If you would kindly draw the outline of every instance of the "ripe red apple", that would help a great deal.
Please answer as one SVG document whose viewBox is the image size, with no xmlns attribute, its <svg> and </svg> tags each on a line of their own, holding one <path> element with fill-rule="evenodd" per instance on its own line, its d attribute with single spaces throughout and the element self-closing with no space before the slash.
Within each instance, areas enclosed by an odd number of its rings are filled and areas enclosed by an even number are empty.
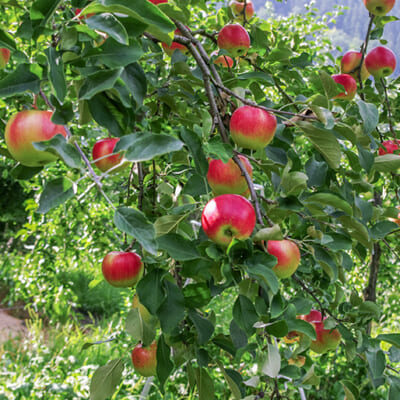
<svg viewBox="0 0 400 400">
<path fill-rule="evenodd" d="M 171 57 L 173 53 L 176 49 L 180 50 L 183 54 L 187 54 L 188 52 L 188 50 L 186 46 L 177 42 L 173 41 L 170 46 L 163 42 L 162 45 L 163 48 L 166 53 Z M 176 35 L 181 35 L 181 33 L 179 29 L 176 29 L 175 32 Z"/>
<path fill-rule="evenodd" d="M 234 64 L 234 62 L 232 58 L 226 55 L 220 55 L 213 60 L 213 63 L 217 65 L 221 65 L 223 67 L 227 67 L 232 68 Z M 211 53 L 211 57 L 217 56 L 219 52 L 215 51 Z"/>
<path fill-rule="evenodd" d="M 389 140 L 385 141 L 381 144 L 385 147 L 381 147 L 378 149 L 378 153 L 381 157 L 381 155 L 389 154 L 393 154 L 395 151 L 400 150 L 400 140 Z"/>
<path fill-rule="evenodd" d="M 254 229 L 256 221 L 255 211 L 251 203 L 245 198 L 239 195 L 233 194 L 223 194 L 212 199 L 207 203 L 203 210 L 201 220 L 202 226 L 204 231 L 209 238 L 216 243 L 225 246 L 229 245 L 233 238 L 244 240 L 250 237 Z"/>
<path fill-rule="evenodd" d="M 167 3 L 169 1 L 167 0 L 149 0 L 150 2 L 156 5 L 159 4 L 163 3 Z"/>
<path fill-rule="evenodd" d="M 251 1 L 249 0 L 246 1 L 246 6 L 245 11 L 244 13 L 245 2 L 240 0 L 232 0 L 229 4 L 230 7 L 235 18 L 241 21 L 244 21 L 243 14 L 245 14 L 246 20 L 250 20 L 254 14 L 254 7 Z"/>
<path fill-rule="evenodd" d="M 245 105 L 236 109 L 232 115 L 230 122 L 230 133 L 233 141 L 238 145 L 244 148 L 252 149 L 256 150 L 261 149 L 268 145 L 272 140 L 276 130 L 277 124 L 276 117 L 266 111 L 259 108 Z"/>
<path fill-rule="evenodd" d="M 325 329 L 324 324 L 321 313 L 317 310 L 313 310 L 307 315 L 299 316 L 299 319 L 302 319 L 310 323 L 314 326 L 316 333 L 317 338 L 311 342 L 310 348 L 315 352 L 321 354 L 326 352 L 330 350 L 335 350 L 338 346 L 341 339 L 341 335 L 337 329 Z"/>
<path fill-rule="evenodd" d="M 59 157 L 49 152 L 36 150 L 32 143 L 49 140 L 57 134 L 62 134 L 65 138 L 67 134 L 64 126 L 55 124 L 51 121 L 52 111 L 30 110 L 25 110 L 17 113 L 12 116 L 7 123 L 5 130 L 5 140 L 9 151 L 14 158 L 22 164 L 30 167 L 41 166 L 50 162 L 54 161 Z"/>
<path fill-rule="evenodd" d="M 228 24 L 223 27 L 220 31 L 218 35 L 217 42 L 219 48 L 224 49 L 228 51 L 232 57 L 236 57 L 246 55 L 248 50 L 250 46 L 250 38 L 248 33 L 242 25 L 236 24 Z"/>
<path fill-rule="evenodd" d="M 347 51 L 343 56 L 341 60 L 341 73 L 350 75 L 358 81 L 358 68 L 360 64 L 362 56 L 362 52 L 352 51 Z M 368 78 L 370 74 L 365 66 L 364 60 L 361 69 L 361 80 L 364 81 Z"/>
<path fill-rule="evenodd" d="M 334 99 L 339 98 L 346 100 L 351 100 L 354 98 L 357 91 L 357 85 L 356 81 L 353 77 L 348 74 L 339 74 L 337 75 L 332 75 L 333 80 L 337 83 L 342 85 L 344 87 L 345 91 L 346 92 L 342 92 L 337 95 L 333 97 Z"/>
<path fill-rule="evenodd" d="M 365 63 L 366 67 L 370 74 L 374 76 L 375 79 L 380 79 L 380 78 L 388 76 L 392 74 L 396 67 L 396 57 L 392 50 L 383 46 L 379 46 L 369 51 L 365 58 Z"/>
<path fill-rule="evenodd" d="M 0 68 L 3 69 L 4 69 L 8 62 L 10 57 L 10 50 L 9 50 L 5 48 L 0 48 Z"/>
<path fill-rule="evenodd" d="M 105 256 L 102 262 L 102 272 L 105 279 L 109 284 L 115 287 L 132 287 L 140 280 L 143 274 L 144 266 L 140 256 L 133 252 L 112 251 Z"/>
<path fill-rule="evenodd" d="M 248 197 L 250 192 L 247 183 L 238 166 L 232 158 L 226 163 L 218 159 L 211 159 L 209 162 L 209 167 L 207 177 L 208 182 L 212 190 L 215 195 L 228 194 L 236 194 Z M 251 178 L 252 174 L 252 166 L 246 157 L 239 155 L 239 157 Z"/>
<path fill-rule="evenodd" d="M 267 252 L 277 258 L 277 264 L 273 268 L 275 275 L 280 279 L 288 278 L 296 271 L 299 265 L 300 261 L 300 252 L 298 246 L 293 241 L 287 240 L 269 240 L 267 243 Z"/>
<path fill-rule="evenodd" d="M 381 16 L 385 15 L 390 12 L 393 7 L 395 3 L 395 0 L 363 0 L 365 6 L 370 13 L 374 15 Z"/>
<path fill-rule="evenodd" d="M 155 341 L 148 347 L 143 347 L 141 343 L 137 344 L 134 348 L 131 356 L 133 365 L 136 372 L 141 375 L 145 377 L 155 376 L 157 371 L 157 344 Z"/>
<path fill-rule="evenodd" d="M 98 141 L 94 144 L 92 151 L 92 157 L 96 166 L 103 172 L 105 172 L 114 167 L 120 164 L 118 168 L 113 169 L 112 172 L 117 172 L 127 167 L 129 163 L 123 161 L 123 155 L 119 153 L 113 155 L 113 152 L 117 142 L 121 139 L 117 138 L 106 138 Z M 110 155 L 110 156 L 106 157 L 104 156 Z"/>
</svg>

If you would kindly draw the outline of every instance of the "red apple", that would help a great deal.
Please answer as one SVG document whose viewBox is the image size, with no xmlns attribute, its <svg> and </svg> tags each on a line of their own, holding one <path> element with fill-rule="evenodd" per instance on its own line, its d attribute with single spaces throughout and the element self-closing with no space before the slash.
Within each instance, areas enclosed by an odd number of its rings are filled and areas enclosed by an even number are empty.
<svg viewBox="0 0 400 400">
<path fill-rule="evenodd" d="M 304 320 L 310 323 L 314 326 L 316 333 L 317 338 L 311 342 L 310 348 L 315 352 L 321 354 L 326 352 L 330 350 L 335 350 L 338 346 L 341 339 L 341 335 L 337 329 L 325 329 L 324 324 L 321 313 L 317 310 L 313 310 L 307 315 L 299 316 L 299 318 Z"/>
<path fill-rule="evenodd" d="M 120 165 L 119 167 L 112 170 L 112 172 L 117 172 L 127 167 L 129 163 L 123 161 L 123 155 L 119 153 L 113 154 L 116 143 L 121 139 L 117 138 L 106 138 L 96 142 L 93 147 L 92 152 L 92 157 L 96 166 L 103 172 L 105 172 L 118 165 Z M 110 155 L 110 156 L 106 157 L 104 156 Z"/>
<path fill-rule="evenodd" d="M 217 65 L 221 65 L 223 67 L 227 67 L 232 68 L 234 64 L 234 62 L 232 58 L 226 55 L 222 55 L 218 56 L 218 52 L 216 51 L 215 51 L 211 53 L 211 57 L 217 56 L 214 60 L 213 59 L 213 63 Z"/>
<path fill-rule="evenodd" d="M 112 251 L 105 256 L 102 262 L 102 272 L 105 279 L 109 284 L 115 287 L 132 287 L 140 280 L 143 274 L 144 266 L 140 256 L 133 252 Z"/>
<path fill-rule="evenodd" d="M 245 3 L 244 1 L 232 0 L 229 4 L 230 7 L 235 18 L 241 21 L 243 21 L 243 14 L 245 14 L 246 20 L 247 20 L 251 19 L 254 14 L 254 7 L 251 1 L 249 0 L 246 1 L 246 5 L 245 12 L 244 11 Z"/>
<path fill-rule="evenodd" d="M 346 100 L 351 100 L 354 98 L 357 91 L 357 85 L 356 81 L 353 77 L 348 74 L 339 74 L 337 75 L 332 75 L 333 80 L 337 83 L 342 85 L 344 87 L 345 91 L 346 92 L 342 92 L 337 95 L 333 97 L 334 99 L 338 98 Z"/>
<path fill-rule="evenodd" d="M 357 69 L 360 65 L 362 54 L 361 52 L 353 51 L 347 51 L 343 56 L 341 60 L 341 73 L 350 75 L 357 80 L 359 79 L 358 74 L 358 69 Z M 367 79 L 370 74 L 365 66 L 364 60 L 361 69 L 361 80 L 364 81 Z"/>
<path fill-rule="evenodd" d="M 375 79 L 380 79 L 380 78 L 388 76 L 392 74 L 396 67 L 396 57 L 392 50 L 383 46 L 379 46 L 369 51 L 365 58 L 365 63 L 366 67 L 370 74 L 374 76 Z"/>
<path fill-rule="evenodd" d="M 300 261 L 300 252 L 298 246 L 293 241 L 287 240 L 269 240 L 267 243 L 267 252 L 277 258 L 277 264 L 273 268 L 275 275 L 280 279 L 288 278 L 296 271 L 299 265 Z"/>
<path fill-rule="evenodd" d="M 248 33 L 242 25 L 236 24 L 228 24 L 221 29 L 218 35 L 217 42 L 219 48 L 227 50 L 231 56 L 236 57 L 246 55 L 248 50 L 250 46 L 250 38 Z"/>
<path fill-rule="evenodd" d="M 390 12 L 393 7 L 395 3 L 395 0 L 363 0 L 365 6 L 370 13 L 374 15 L 381 16 L 385 15 Z"/>
<path fill-rule="evenodd" d="M 266 111 L 259 108 L 245 105 L 236 109 L 232 115 L 230 122 L 230 133 L 233 141 L 238 145 L 244 148 L 252 149 L 256 150 L 261 149 L 268 145 L 272 140 L 276 130 L 277 124 L 276 117 Z"/>
<path fill-rule="evenodd" d="M 249 238 L 254 229 L 256 221 L 255 211 L 251 203 L 245 198 L 239 195 L 233 194 L 223 194 L 212 199 L 208 202 L 203 210 L 201 220 L 203 229 L 207 236 L 214 242 L 223 246 L 227 246 L 235 238 L 242 240 Z"/>
<path fill-rule="evenodd" d="M 238 194 L 248 198 L 250 192 L 247 183 L 238 166 L 233 159 L 229 159 L 227 163 L 225 163 L 221 160 L 217 159 L 211 159 L 209 162 L 209 167 L 207 177 L 208 182 L 215 195 L 228 194 Z M 251 178 L 252 174 L 252 166 L 246 157 L 239 155 L 239 157 Z"/>
<path fill-rule="evenodd" d="M 148 377 L 156 375 L 157 369 L 157 343 L 153 342 L 149 347 L 143 347 L 141 343 L 137 344 L 133 350 L 131 356 L 133 365 L 136 372 L 144 377 Z"/>
<path fill-rule="evenodd" d="M 22 164 L 30 167 L 41 166 L 50 162 L 55 161 L 59 157 L 49 152 L 36 150 L 32 143 L 49 140 L 58 133 L 66 137 L 67 133 L 64 126 L 55 124 L 51 121 L 52 111 L 30 110 L 24 110 L 13 115 L 9 120 L 5 129 L 5 140 L 9 151 L 14 158 Z"/>
<path fill-rule="evenodd" d="M 163 42 L 162 45 L 163 48 L 166 53 L 171 57 L 173 53 L 176 49 L 180 50 L 183 54 L 187 54 L 188 52 L 188 50 L 186 46 L 177 42 L 175 42 L 173 41 L 170 46 Z M 179 29 L 176 29 L 175 32 L 176 35 L 181 35 L 181 33 Z"/>
<path fill-rule="evenodd" d="M 10 50 L 9 50 L 5 48 L 0 48 L 0 68 L 3 69 L 4 69 L 8 62 L 10 57 Z"/>
<path fill-rule="evenodd" d="M 159 4 L 163 3 L 167 3 L 169 1 L 167 0 L 149 0 L 150 2 L 156 5 Z"/>
<path fill-rule="evenodd" d="M 378 153 L 381 157 L 381 155 L 389 154 L 393 154 L 396 151 L 400 149 L 400 140 L 389 140 L 385 141 L 381 144 L 385 147 L 381 147 L 378 149 Z"/>
</svg>

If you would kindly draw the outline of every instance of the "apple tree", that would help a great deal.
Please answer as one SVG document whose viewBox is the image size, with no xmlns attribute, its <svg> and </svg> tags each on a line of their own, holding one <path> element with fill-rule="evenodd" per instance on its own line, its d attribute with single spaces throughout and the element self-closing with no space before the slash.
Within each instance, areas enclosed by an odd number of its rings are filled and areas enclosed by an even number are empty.
<svg viewBox="0 0 400 400">
<path fill-rule="evenodd" d="M 358 63 L 349 65 L 331 56 L 336 47 L 322 34 L 333 15 L 318 18 L 310 11 L 279 20 L 245 12 L 253 7 L 250 1 L 222 2 L 198 0 L 70 0 L 2 1 L 4 25 L 0 33 L 0 45 L 12 54 L 0 75 L 2 141 L 1 152 L 13 178 L 22 182 L 34 179 L 41 183 L 36 212 L 41 216 L 67 203 L 102 201 L 116 235 L 109 245 L 114 261 L 102 261 L 112 281 L 129 281 L 136 300 L 126 317 L 125 336 L 115 341 L 115 346 L 129 346 L 129 353 L 98 368 L 92 378 L 89 398 L 99 400 L 111 397 L 125 369 L 133 368 L 144 376 L 156 374 L 155 385 L 162 398 L 237 399 L 285 398 L 364 399 L 399 398 L 400 382 L 396 366 L 399 361 L 400 335 L 393 329 L 397 306 L 384 300 L 396 294 L 396 267 L 400 261 L 399 218 L 400 146 L 396 139 L 400 82 L 393 78 L 396 59 L 370 55 L 371 40 L 380 40 L 387 23 L 396 23 L 386 10 L 375 16 L 365 8 L 365 41 L 360 43 Z M 128 262 L 117 256 L 135 252 L 140 260 L 140 276 L 127 276 Z M 185 393 L 178 393 L 170 377 L 185 374 L 188 384 Z M 51 124 L 61 128 L 47 141 L 34 132 L 43 132 Z M 51 121 L 41 122 L 39 110 L 52 111 Z M 360 67 L 364 61 L 371 77 L 365 78 Z M 36 117 L 32 126 L 28 122 L 26 109 Z M 25 159 L 20 159 L 16 146 L 22 145 Z M 18 127 L 9 122 L 19 113 Z M 382 39 L 380 47 L 391 48 Z M 144 387 L 148 393 L 151 376 Z M 107 147 L 98 143 L 108 138 Z M 103 225 L 104 236 L 110 226 Z"/>
</svg>

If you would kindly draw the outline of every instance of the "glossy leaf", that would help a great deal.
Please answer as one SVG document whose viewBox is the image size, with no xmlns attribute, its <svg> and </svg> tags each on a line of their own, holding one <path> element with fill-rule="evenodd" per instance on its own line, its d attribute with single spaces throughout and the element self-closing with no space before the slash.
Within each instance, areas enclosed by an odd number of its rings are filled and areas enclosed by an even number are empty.
<svg viewBox="0 0 400 400">
<path fill-rule="evenodd" d="M 98 368 L 95 372 L 92 378 L 90 385 L 90 400 L 104 400 L 113 394 L 115 389 L 120 382 L 124 368 L 123 358 L 119 358 L 109 362 L 105 365 Z"/>
<path fill-rule="evenodd" d="M 113 14 L 107 13 L 101 13 L 103 14 L 94 15 L 87 19 L 86 23 L 90 28 L 94 30 L 98 30 L 105 33 L 111 37 L 116 41 L 124 45 L 128 45 L 129 41 L 127 32 L 125 28 Z"/>
<path fill-rule="evenodd" d="M 4 98 L 12 96 L 23 93 L 27 91 L 31 91 L 36 94 L 39 92 L 40 86 L 40 80 L 38 76 L 30 71 L 30 64 L 19 64 L 14 72 L 10 73 L 4 78 L 0 80 L 0 97 Z"/>
<path fill-rule="evenodd" d="M 47 183 L 40 197 L 39 202 L 39 207 L 36 212 L 43 214 L 47 213 L 51 209 L 57 207 L 64 203 L 75 195 L 77 190 L 76 186 L 72 181 L 67 178 L 58 178 Z"/>
</svg>

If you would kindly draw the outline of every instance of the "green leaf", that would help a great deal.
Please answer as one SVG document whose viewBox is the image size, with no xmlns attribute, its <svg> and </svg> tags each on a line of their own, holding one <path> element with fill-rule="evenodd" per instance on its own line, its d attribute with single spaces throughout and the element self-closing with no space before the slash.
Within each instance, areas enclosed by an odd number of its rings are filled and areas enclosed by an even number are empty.
<svg viewBox="0 0 400 400">
<path fill-rule="evenodd" d="M 381 221 L 374 225 L 370 230 L 370 234 L 372 238 L 377 240 L 382 239 L 383 239 L 389 234 L 393 231 L 399 228 L 399 227 L 396 223 L 389 221 Z"/>
<path fill-rule="evenodd" d="M 165 250 L 173 259 L 180 261 L 185 261 L 195 259 L 200 257 L 199 253 L 193 243 L 180 235 L 173 233 L 169 233 L 165 235 L 158 238 L 157 241 L 159 249 Z"/>
<path fill-rule="evenodd" d="M 195 168 L 199 175 L 206 176 L 208 169 L 208 162 L 203 149 L 202 143 L 200 139 L 196 133 L 190 130 L 186 129 L 182 129 L 180 135 L 182 139 L 185 143 L 189 150 L 194 160 Z"/>
<path fill-rule="evenodd" d="M 316 333 L 314 327 L 309 323 L 303 320 L 296 318 L 291 318 L 293 319 L 288 319 L 286 320 L 288 327 L 289 332 L 294 331 L 305 334 L 306 335 L 312 340 L 316 340 Z"/>
<path fill-rule="evenodd" d="M 181 221 L 185 219 L 187 215 L 183 215 L 164 215 L 158 218 L 157 219 L 154 223 L 154 227 L 156 232 L 156 237 L 159 237 L 167 234 L 175 230 Z"/>
<path fill-rule="evenodd" d="M 118 69 L 114 70 L 107 70 L 99 71 L 90 75 L 86 77 L 80 89 L 79 94 L 79 98 L 82 100 L 86 99 L 86 100 L 90 99 L 95 95 L 100 92 L 113 88 L 117 80 L 122 73 L 122 69 Z"/>
<path fill-rule="evenodd" d="M 338 85 L 328 73 L 324 71 L 319 71 L 319 75 L 325 92 L 327 99 L 331 99 L 337 95 L 341 92 Z"/>
<path fill-rule="evenodd" d="M 125 66 L 121 75 L 121 78 L 130 92 L 137 105 L 137 106 L 141 106 L 146 95 L 147 89 L 147 81 L 146 76 L 140 64 L 135 62 Z"/>
<path fill-rule="evenodd" d="M 250 299 L 243 295 L 239 295 L 235 302 L 233 306 L 232 314 L 235 321 L 240 328 L 249 333 L 254 331 L 254 325 L 258 320 L 258 315 L 253 304 Z"/>
<path fill-rule="evenodd" d="M 87 19 L 86 24 L 92 29 L 101 31 L 105 33 L 116 41 L 124 45 L 128 45 L 129 41 L 128 34 L 125 28 L 113 14 L 107 13 L 101 13 L 103 14 L 94 15 Z"/>
<path fill-rule="evenodd" d="M 166 297 L 157 311 L 157 316 L 159 317 L 162 330 L 164 332 L 167 334 L 171 334 L 173 331 L 183 319 L 185 314 L 184 299 L 181 289 L 176 285 L 165 279 L 163 282 L 164 286 L 164 290 Z"/>
<path fill-rule="evenodd" d="M 153 342 L 156 335 L 156 329 L 151 325 L 145 322 L 141 316 L 138 308 L 134 308 L 129 311 L 126 318 L 125 327 L 125 331 L 131 336 L 134 341 L 141 341 L 145 347 L 150 345 Z"/>
<path fill-rule="evenodd" d="M 212 322 L 200 315 L 197 311 L 193 310 L 189 310 L 188 315 L 195 327 L 198 335 L 198 343 L 201 345 L 207 343 L 212 336 L 215 328 Z"/>
<path fill-rule="evenodd" d="M 272 378 L 276 378 L 279 373 L 281 366 L 281 358 L 278 347 L 271 343 L 268 343 L 267 349 L 267 353 L 261 363 L 261 371 L 268 376 Z"/>
<path fill-rule="evenodd" d="M 163 333 L 159 338 L 157 344 L 157 376 L 160 382 L 160 386 L 163 387 L 166 381 L 170 375 L 173 370 L 174 366 L 172 361 L 170 357 L 171 351 L 170 347 L 166 344 Z"/>
<path fill-rule="evenodd" d="M 269 323 L 267 323 L 263 324 L 263 327 L 266 332 L 273 336 L 278 337 L 283 337 L 287 335 L 289 331 L 288 328 L 287 322 L 284 320 L 279 320 Z"/>
<path fill-rule="evenodd" d="M 379 121 L 379 112 L 377 108 L 374 104 L 367 103 L 360 99 L 356 101 L 358 106 L 361 117 L 363 121 L 363 128 L 364 134 L 368 134 L 372 132 L 376 127 Z"/>
<path fill-rule="evenodd" d="M 166 297 L 165 288 L 163 284 L 163 278 L 167 271 L 160 269 L 153 269 L 142 278 L 138 283 L 136 287 L 136 290 L 140 299 L 140 302 L 148 309 L 151 314 L 155 315 Z"/>
<path fill-rule="evenodd" d="M 346 396 L 346 400 L 358 400 L 359 398 L 359 391 L 357 387 L 351 381 L 347 380 L 344 380 L 340 382 L 342 385 Z"/>
<path fill-rule="evenodd" d="M 304 385 L 308 385 L 319 386 L 321 379 L 321 377 L 315 374 L 315 367 L 313 364 L 309 370 L 308 370 L 306 374 L 303 378 L 301 383 Z"/>
<path fill-rule="evenodd" d="M 16 166 L 12 168 L 10 174 L 14 179 L 19 180 L 28 180 L 39 173 L 39 172 L 43 170 L 43 166 L 37 167 L 28 167 L 21 164 L 17 164 Z"/>
<path fill-rule="evenodd" d="M 388 400 L 398 400 L 400 397 L 400 379 L 396 377 L 392 376 L 390 376 L 390 386 L 388 396 Z"/>
<path fill-rule="evenodd" d="M 155 230 L 153 225 L 141 211 L 126 207 L 120 207 L 115 211 L 114 218 L 114 223 L 118 229 L 134 237 L 142 245 L 145 250 L 154 255 L 157 254 L 157 243 L 155 239 Z"/>
<path fill-rule="evenodd" d="M 76 194 L 76 185 L 72 181 L 67 178 L 58 178 L 54 180 L 47 183 L 40 197 L 39 202 L 39 207 L 36 212 L 43 214 L 47 213 L 51 209 L 57 207 L 65 202 L 71 198 Z"/>
<path fill-rule="evenodd" d="M 362 146 L 358 145 L 359 161 L 362 168 L 363 168 L 368 174 L 373 166 L 375 159 L 375 157 L 373 153 L 371 153 L 370 149 L 364 149 Z"/>
<path fill-rule="evenodd" d="M 9 49 L 10 50 L 16 50 L 16 46 L 15 42 L 10 34 L 7 32 L 1 29 L 0 30 L 0 47 Z"/>
<path fill-rule="evenodd" d="M 380 350 L 367 350 L 365 353 L 373 378 L 378 378 L 382 377 L 384 371 L 386 366 L 386 359 L 385 355 L 383 351 L 379 349 Z"/>
<path fill-rule="evenodd" d="M 226 371 L 222 362 L 217 360 L 217 363 L 232 393 L 233 397 L 237 400 L 241 400 L 242 396 L 239 388 L 235 381 L 231 378 Z"/>
<path fill-rule="evenodd" d="M 296 125 L 305 135 L 312 143 L 322 155 L 325 159 L 329 166 L 334 169 L 338 169 L 340 165 L 341 155 L 341 148 L 339 143 L 335 135 L 329 130 L 317 127 L 308 122 L 302 121 L 297 121 Z"/>
<path fill-rule="evenodd" d="M 109 362 L 105 365 L 98 368 L 93 375 L 90 385 L 90 400 L 104 400 L 113 395 L 116 387 L 120 384 L 124 368 L 123 359 L 119 358 Z"/>
<path fill-rule="evenodd" d="M 197 368 L 196 371 L 196 378 L 199 395 L 198 400 L 214 400 L 215 398 L 214 381 L 210 376 L 207 371 L 203 368 Z"/>
<path fill-rule="evenodd" d="M 344 227 L 344 228 L 348 229 L 350 233 L 352 238 L 360 242 L 364 247 L 369 248 L 371 247 L 371 245 L 368 231 L 364 224 L 355 219 L 348 216 L 342 216 L 337 218 Z"/>
<path fill-rule="evenodd" d="M 400 348 L 400 332 L 399 334 L 395 333 L 390 333 L 392 334 L 381 334 L 376 337 L 377 340 L 383 341 L 391 344 L 399 348 Z"/>
<path fill-rule="evenodd" d="M 374 162 L 373 167 L 376 171 L 386 173 L 396 172 L 400 167 L 400 155 L 392 154 L 386 154 L 384 155 L 375 157 L 375 161 Z"/>
<path fill-rule="evenodd" d="M 19 64 L 14 72 L 11 73 L 1 80 L 0 81 L 0 97 L 5 98 L 19 94 L 21 94 L 27 91 L 31 91 L 35 94 L 38 94 L 40 89 L 40 78 L 34 73 L 30 72 L 30 64 Z"/>
<path fill-rule="evenodd" d="M 247 346 L 248 340 L 246 332 L 239 327 L 235 320 L 232 320 L 229 327 L 230 331 L 230 336 L 232 340 L 232 342 L 236 349 L 245 348 L 243 347 Z"/>
<path fill-rule="evenodd" d="M 67 92 L 67 88 L 64 73 L 64 66 L 61 54 L 57 52 L 54 47 L 50 47 L 45 50 L 49 65 L 48 77 L 54 89 L 57 100 L 62 104 Z"/>
<path fill-rule="evenodd" d="M 205 283 L 189 283 L 183 287 L 183 293 L 185 302 L 185 306 L 189 308 L 197 308 L 202 307 L 206 305 L 210 302 L 211 298 L 211 292 L 209 286 Z"/>
</svg>

